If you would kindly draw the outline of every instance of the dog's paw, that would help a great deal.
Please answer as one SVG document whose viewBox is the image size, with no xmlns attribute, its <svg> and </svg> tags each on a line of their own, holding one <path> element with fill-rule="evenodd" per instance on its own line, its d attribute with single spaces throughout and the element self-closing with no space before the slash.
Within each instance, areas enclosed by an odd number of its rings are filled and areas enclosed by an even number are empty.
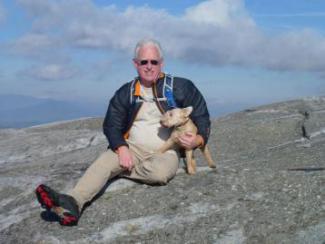
<svg viewBox="0 0 325 244">
<path fill-rule="evenodd" d="M 196 172 L 195 168 L 190 166 L 191 167 L 187 167 L 187 173 L 190 175 L 194 175 Z"/>
</svg>

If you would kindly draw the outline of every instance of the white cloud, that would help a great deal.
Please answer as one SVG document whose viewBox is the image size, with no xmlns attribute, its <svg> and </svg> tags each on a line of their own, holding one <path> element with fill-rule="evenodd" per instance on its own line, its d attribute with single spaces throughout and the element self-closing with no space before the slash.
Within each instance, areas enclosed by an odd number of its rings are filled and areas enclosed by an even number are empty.
<svg viewBox="0 0 325 244">
<path fill-rule="evenodd" d="M 235 65 L 249 67 L 259 67 L 275 70 L 325 71 L 325 38 L 315 31 L 307 30 L 302 30 L 284 34 L 269 35 L 264 33 L 256 24 L 245 8 L 243 0 L 207 0 L 186 10 L 183 16 L 174 16 L 165 11 L 153 9 L 146 7 L 130 7 L 121 12 L 113 6 L 102 8 L 95 6 L 90 0 L 58 1 L 32 0 L 20 0 L 21 5 L 27 10 L 33 20 L 32 36 L 38 33 L 49 36 L 51 40 L 60 40 L 63 48 L 71 47 L 121 50 L 131 53 L 136 42 L 140 39 L 146 37 L 152 37 L 160 40 L 167 55 L 190 62 L 197 62 L 217 66 Z M 24 47 L 36 52 L 37 45 L 25 43 Z M 54 43 L 46 42 L 46 39 L 39 38 L 44 47 L 48 44 L 55 45 L 56 41 Z"/>
<path fill-rule="evenodd" d="M 201 3 L 196 6 L 191 7 L 187 9 L 185 14 L 185 18 L 189 20 L 197 23 L 210 24 L 221 26 L 228 26 L 235 22 L 243 22 L 250 25 L 254 23 L 250 18 L 243 5 L 243 2 L 240 0 L 211 0 L 209 1 L 205 1 Z"/>
<path fill-rule="evenodd" d="M 0 1 L 0 24 L 4 22 L 6 18 L 6 11 L 4 7 Z"/>
<path fill-rule="evenodd" d="M 51 38 L 48 34 L 42 33 L 29 33 L 19 38 L 15 41 L 13 42 L 11 46 L 11 50 L 15 53 L 34 56 L 39 54 L 46 50 L 51 49 L 58 46 L 58 42 L 54 40 L 56 39 L 55 38 Z"/>
<path fill-rule="evenodd" d="M 60 64 L 51 64 L 47 65 L 38 67 L 35 66 L 28 69 L 24 71 L 21 75 L 30 77 L 39 80 L 52 81 L 61 80 L 65 80 L 73 77 L 77 74 L 77 70 L 73 68 L 68 66 L 64 66 Z"/>
<path fill-rule="evenodd" d="M 265 40 L 261 54 L 265 55 L 265 58 L 261 55 L 257 58 L 256 63 L 263 63 L 264 67 L 279 70 L 296 70 L 319 71 L 324 71 L 325 65 L 324 59 L 325 51 L 325 41 L 324 37 L 315 32 L 311 30 L 303 30 L 298 32 L 290 32 L 269 40 Z"/>
</svg>

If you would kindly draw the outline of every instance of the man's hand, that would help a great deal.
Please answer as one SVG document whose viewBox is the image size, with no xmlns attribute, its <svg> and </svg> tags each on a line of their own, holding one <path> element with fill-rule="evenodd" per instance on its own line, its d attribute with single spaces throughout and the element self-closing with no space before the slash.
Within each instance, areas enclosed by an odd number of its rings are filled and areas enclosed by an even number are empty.
<svg viewBox="0 0 325 244">
<path fill-rule="evenodd" d="M 181 136 L 178 137 L 178 138 L 180 145 L 186 149 L 193 149 L 203 144 L 203 139 L 201 135 L 197 135 L 191 132 L 185 132 L 185 134 Z"/>
<path fill-rule="evenodd" d="M 117 149 L 118 159 L 119 157 L 119 162 L 120 166 L 130 171 L 131 171 L 134 165 L 133 159 L 129 149 L 127 146 L 121 146 Z"/>
</svg>

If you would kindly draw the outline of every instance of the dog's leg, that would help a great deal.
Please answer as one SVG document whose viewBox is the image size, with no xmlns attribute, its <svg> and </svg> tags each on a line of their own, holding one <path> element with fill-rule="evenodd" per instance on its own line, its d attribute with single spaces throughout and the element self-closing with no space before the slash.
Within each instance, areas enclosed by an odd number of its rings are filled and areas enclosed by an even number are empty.
<svg viewBox="0 0 325 244">
<path fill-rule="evenodd" d="M 174 142 L 170 137 L 162 146 L 158 151 L 158 152 L 163 153 L 167 151 L 169 149 L 173 147 L 174 143 Z"/>
<path fill-rule="evenodd" d="M 210 150 L 209 149 L 207 145 L 206 145 L 202 148 L 200 148 L 202 152 L 208 163 L 208 166 L 211 168 L 216 168 L 216 166 L 211 156 Z"/>
<path fill-rule="evenodd" d="M 188 174 L 192 175 L 195 174 L 196 170 L 195 160 L 193 158 L 193 150 L 186 150 L 186 158 L 187 170 Z"/>
<path fill-rule="evenodd" d="M 193 170 L 194 168 L 194 173 L 193 174 L 197 173 L 196 172 L 196 161 L 194 155 L 194 151 L 192 154 L 192 161 L 191 162 Z"/>
</svg>

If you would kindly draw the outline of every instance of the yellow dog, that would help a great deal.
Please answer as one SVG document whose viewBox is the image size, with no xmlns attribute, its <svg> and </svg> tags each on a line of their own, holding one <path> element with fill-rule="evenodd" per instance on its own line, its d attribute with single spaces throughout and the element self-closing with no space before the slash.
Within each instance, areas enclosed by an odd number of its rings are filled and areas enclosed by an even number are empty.
<svg viewBox="0 0 325 244">
<path fill-rule="evenodd" d="M 197 134 L 197 128 L 189 117 L 193 109 L 191 106 L 186 108 L 176 108 L 168 111 L 162 115 L 161 120 L 162 125 L 169 128 L 174 127 L 170 137 L 165 143 L 158 151 L 162 153 L 173 147 L 175 144 L 179 145 L 178 137 L 188 132 L 192 133 Z M 185 149 L 186 154 L 186 158 L 187 170 L 188 174 L 192 175 L 196 173 L 196 164 L 193 153 L 193 149 Z M 207 161 L 210 168 L 216 168 L 215 164 L 212 159 L 211 154 L 207 145 L 200 148 L 204 156 Z"/>
</svg>

